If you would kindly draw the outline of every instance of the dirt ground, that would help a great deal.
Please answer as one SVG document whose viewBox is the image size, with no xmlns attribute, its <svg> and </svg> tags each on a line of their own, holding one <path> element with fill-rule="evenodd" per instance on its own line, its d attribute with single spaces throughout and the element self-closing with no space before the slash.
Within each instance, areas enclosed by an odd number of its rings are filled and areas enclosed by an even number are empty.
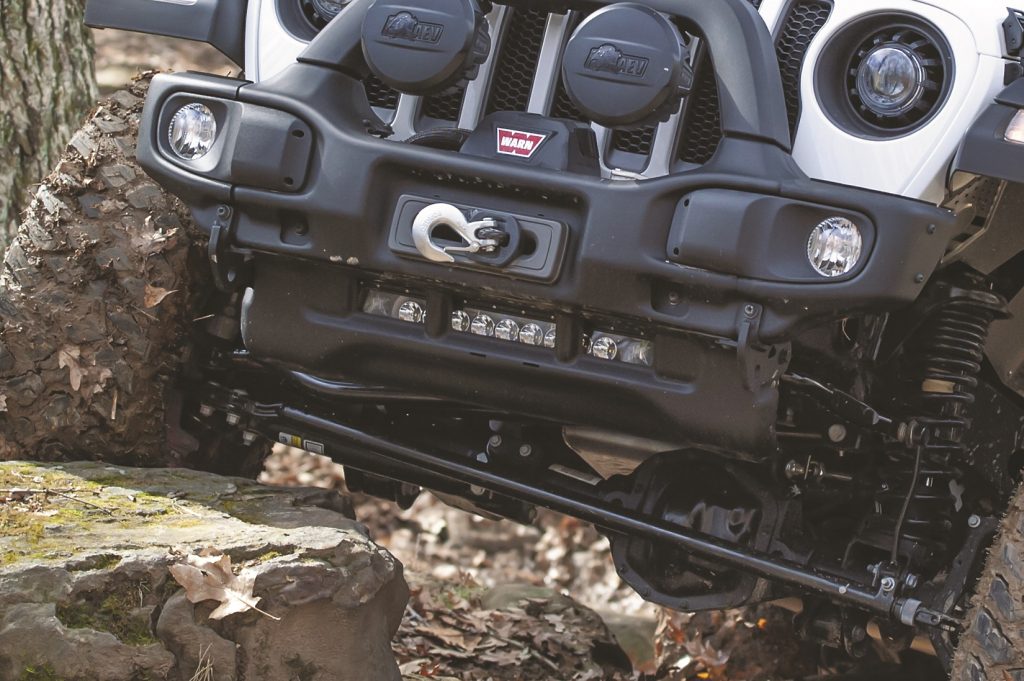
<svg viewBox="0 0 1024 681">
<path fill-rule="evenodd" d="M 774 608 L 693 615 L 665 611 L 645 602 L 619 581 L 610 560 L 608 542 L 587 524 L 543 511 L 535 528 L 494 522 L 453 510 L 425 493 L 408 511 L 401 511 L 393 504 L 356 496 L 356 513 L 377 539 L 405 564 L 415 593 L 395 646 L 407 678 L 520 680 L 525 679 L 663 679 L 670 681 L 697 679 L 743 680 L 812 678 L 821 671 L 794 635 L 789 616 Z M 95 32 L 97 77 L 104 93 L 114 91 L 141 70 L 195 70 L 224 74 L 238 70 L 212 48 L 172 40 L 108 30 Z M 268 483 L 344 487 L 342 469 L 324 458 L 282 448 L 270 459 L 262 479 Z M 500 611 L 482 595 L 488 590 L 510 588 L 537 607 L 547 607 L 565 593 L 601 617 L 594 621 L 588 612 L 568 628 L 561 612 L 528 613 L 516 617 Z M 581 650 L 591 651 L 593 638 L 607 624 L 627 658 L 599 668 L 581 666 Z"/>
</svg>

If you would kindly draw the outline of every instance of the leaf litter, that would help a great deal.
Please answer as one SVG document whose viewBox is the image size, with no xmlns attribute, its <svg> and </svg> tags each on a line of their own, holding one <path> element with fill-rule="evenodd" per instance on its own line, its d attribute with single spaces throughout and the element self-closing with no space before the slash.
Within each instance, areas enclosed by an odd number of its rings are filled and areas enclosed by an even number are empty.
<svg viewBox="0 0 1024 681">
<path fill-rule="evenodd" d="M 769 607 L 696 614 L 667 611 L 644 602 L 621 582 L 614 570 L 607 541 L 588 524 L 541 510 L 535 528 L 487 520 L 450 508 L 426 493 L 409 510 L 401 511 L 392 503 L 353 494 L 358 519 L 370 529 L 372 537 L 403 562 L 413 594 L 393 646 L 406 681 L 434 680 L 485 681 L 692 681 L 750 681 L 799 678 L 815 674 L 815 666 L 801 652 L 789 614 Z M 345 489 L 342 468 L 325 459 L 282 447 L 269 459 L 262 480 L 271 484 L 315 486 Z M 495 601 L 496 591 L 513 597 Z"/>
<path fill-rule="evenodd" d="M 230 556 L 210 550 L 186 556 L 185 561 L 171 565 L 169 569 L 174 579 L 184 588 L 187 599 L 194 604 L 208 600 L 219 601 L 218 607 L 210 613 L 209 619 L 219 620 L 233 614 L 255 611 L 277 622 L 281 619 L 259 608 L 258 604 L 261 599 L 253 594 L 256 572 L 251 569 L 242 569 L 238 575 L 233 573 Z"/>
</svg>

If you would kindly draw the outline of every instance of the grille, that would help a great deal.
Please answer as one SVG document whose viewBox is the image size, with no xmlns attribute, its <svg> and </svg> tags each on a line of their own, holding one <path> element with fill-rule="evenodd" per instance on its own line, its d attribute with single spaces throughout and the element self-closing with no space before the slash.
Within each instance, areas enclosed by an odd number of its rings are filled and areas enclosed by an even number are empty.
<svg viewBox="0 0 1024 681">
<path fill-rule="evenodd" d="M 425 98 L 423 105 L 423 114 L 428 117 L 440 120 L 454 122 L 458 121 L 465 94 L 465 87 L 459 87 L 455 92 L 442 95 L 433 96 Z"/>
<path fill-rule="evenodd" d="M 800 78 L 805 55 L 809 46 L 814 38 L 826 23 L 832 11 L 831 3 L 820 0 L 805 0 L 793 3 L 784 22 L 782 30 L 776 42 L 776 49 L 782 77 L 785 98 L 791 133 L 795 134 L 799 118 L 800 108 Z"/>
<path fill-rule="evenodd" d="M 683 140 L 680 146 L 680 159 L 686 162 L 697 164 L 707 163 L 715 153 L 722 138 L 719 100 L 715 75 L 706 51 L 702 51 L 696 67 L 695 83 L 689 99 L 683 127 L 684 133 Z"/>
<path fill-rule="evenodd" d="M 502 48 L 499 54 L 494 73 L 494 82 L 486 108 L 487 113 L 498 111 L 526 111 L 528 104 L 543 40 L 548 14 L 542 10 L 532 9 L 511 9 L 511 17 Z"/>
<path fill-rule="evenodd" d="M 641 155 L 650 155 L 654 139 L 656 128 L 652 126 L 649 126 L 644 128 L 635 130 L 615 130 L 612 136 L 612 145 L 615 149 Z"/>
<path fill-rule="evenodd" d="M 556 88 L 552 105 L 551 114 L 554 117 L 565 118 L 588 123 L 590 122 L 577 108 L 572 102 L 567 93 L 561 74 L 560 68 L 557 76 L 558 82 Z M 585 13 L 577 13 L 568 29 L 570 36 L 590 12 Z"/>
<path fill-rule="evenodd" d="M 791 131 L 795 132 L 799 114 L 799 79 L 807 49 L 830 15 L 832 6 L 827 0 L 797 0 L 790 5 L 776 44 L 776 49 L 780 64 Z M 694 88 L 691 94 L 684 121 L 684 135 L 680 145 L 679 158 L 687 163 L 704 164 L 712 158 L 722 138 L 719 94 L 709 55 L 704 51 L 697 62 Z M 753 7 L 759 8 L 762 0 L 751 0 Z"/>
<path fill-rule="evenodd" d="M 559 83 L 556 91 L 552 108 L 552 116 L 585 122 L 589 122 L 586 118 L 576 107 L 572 102 L 567 93 L 561 78 L 559 76 Z"/>
<path fill-rule="evenodd" d="M 374 75 L 370 74 L 363 82 L 369 102 L 373 106 L 382 108 L 395 109 L 398 103 L 399 93 L 388 86 L 381 81 Z"/>
<path fill-rule="evenodd" d="M 544 45 L 545 40 L 565 40 L 585 18 L 587 12 L 571 12 L 571 22 L 564 23 L 544 9 L 518 6 L 500 6 L 492 36 L 497 47 L 491 60 L 484 66 L 486 90 L 477 82 L 447 94 L 423 98 L 419 107 L 420 115 L 411 121 L 407 116 L 395 122 L 397 135 L 403 138 L 432 127 L 449 126 L 465 118 L 471 126 L 476 117 L 499 111 L 528 111 L 532 93 L 544 91 L 546 83 L 536 83 L 538 78 L 550 79 L 551 116 L 590 123 L 569 99 L 561 77 L 561 70 L 549 60 L 552 44 Z M 623 168 L 658 168 L 650 172 L 662 172 L 676 159 L 701 166 L 712 158 L 721 140 L 720 104 L 716 81 L 709 54 L 702 48 L 696 57 L 694 86 L 679 120 L 680 138 L 677 146 L 669 153 L 673 158 L 654 159 L 653 155 L 664 146 L 654 144 L 661 128 L 654 126 L 633 130 L 610 130 L 606 139 L 607 165 L 623 163 Z M 831 14 L 831 0 L 791 0 L 783 14 L 775 46 L 782 73 L 790 128 L 795 129 L 799 116 L 799 79 L 808 47 Z M 400 95 L 371 75 L 365 83 L 370 103 L 379 108 L 396 109 Z M 762 0 L 748 0 L 753 7 L 759 8 Z M 613 156 L 620 152 L 633 156 Z"/>
</svg>

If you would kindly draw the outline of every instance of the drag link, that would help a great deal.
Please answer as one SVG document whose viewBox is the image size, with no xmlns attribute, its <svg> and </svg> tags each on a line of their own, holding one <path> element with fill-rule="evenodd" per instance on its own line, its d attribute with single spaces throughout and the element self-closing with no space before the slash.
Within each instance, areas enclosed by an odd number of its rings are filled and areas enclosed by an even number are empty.
<svg viewBox="0 0 1024 681">
<path fill-rule="evenodd" d="M 528 482 L 497 474 L 465 461 L 450 459 L 408 447 L 298 409 L 280 405 L 255 405 L 253 417 L 268 436 L 276 438 L 277 433 L 298 431 L 325 444 L 325 453 L 337 462 L 367 472 L 376 472 L 413 484 L 423 484 L 424 480 L 442 480 L 475 486 L 484 490 L 575 517 L 609 531 L 643 537 L 672 545 L 682 550 L 797 587 L 807 592 L 861 608 L 909 626 L 916 624 L 949 627 L 956 621 L 943 614 L 927 610 L 921 602 L 825 573 L 659 521 L 642 518 L 627 511 L 604 508 L 595 500 L 587 499 L 584 491 L 567 488 L 560 492 L 542 488 Z"/>
</svg>

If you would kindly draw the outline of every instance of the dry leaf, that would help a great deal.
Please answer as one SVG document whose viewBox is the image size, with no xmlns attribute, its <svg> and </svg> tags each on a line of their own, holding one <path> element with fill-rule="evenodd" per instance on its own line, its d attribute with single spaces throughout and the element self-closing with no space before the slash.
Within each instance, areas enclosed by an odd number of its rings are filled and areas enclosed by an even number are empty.
<svg viewBox="0 0 1024 681">
<path fill-rule="evenodd" d="M 90 392 L 96 394 L 103 392 L 103 387 L 106 383 L 113 375 L 111 370 L 102 366 L 97 373 L 94 369 L 96 383 Z"/>
<path fill-rule="evenodd" d="M 144 306 L 148 309 L 158 306 L 162 301 L 170 295 L 177 292 L 176 290 L 168 290 L 163 288 L 151 286 L 147 284 L 145 287 L 144 302 Z"/>
<path fill-rule="evenodd" d="M 7 396 L 4 394 L 0 394 L 0 412 L 5 412 L 8 410 L 7 405 Z"/>
<path fill-rule="evenodd" d="M 58 352 L 58 364 L 59 368 L 68 367 L 71 387 L 75 391 L 79 391 L 84 373 L 79 363 L 80 353 L 80 347 L 68 345 L 61 348 Z"/>
<path fill-rule="evenodd" d="M 255 575 L 252 571 L 244 570 L 238 575 L 234 574 L 231 568 L 231 560 L 228 555 L 210 556 L 189 555 L 185 563 L 172 564 L 169 569 L 173 577 L 185 590 L 186 596 L 190 602 L 195 603 L 207 600 L 217 600 L 221 604 L 209 615 L 210 619 L 218 620 L 232 614 L 254 610 L 276 621 L 281 619 L 261 610 L 257 606 L 261 598 L 252 595 Z"/>
</svg>

